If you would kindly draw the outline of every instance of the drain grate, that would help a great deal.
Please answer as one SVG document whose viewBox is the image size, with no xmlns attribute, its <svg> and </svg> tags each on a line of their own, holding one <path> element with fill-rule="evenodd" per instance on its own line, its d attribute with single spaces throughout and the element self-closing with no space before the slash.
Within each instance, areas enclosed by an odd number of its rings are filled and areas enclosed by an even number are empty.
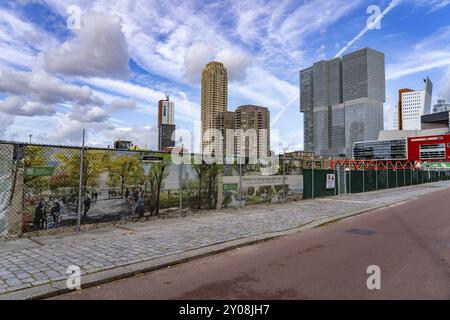
<svg viewBox="0 0 450 320">
<path fill-rule="evenodd" d="M 370 236 L 376 233 L 376 232 L 372 230 L 362 229 L 352 229 L 345 232 L 354 234 Z"/>
</svg>

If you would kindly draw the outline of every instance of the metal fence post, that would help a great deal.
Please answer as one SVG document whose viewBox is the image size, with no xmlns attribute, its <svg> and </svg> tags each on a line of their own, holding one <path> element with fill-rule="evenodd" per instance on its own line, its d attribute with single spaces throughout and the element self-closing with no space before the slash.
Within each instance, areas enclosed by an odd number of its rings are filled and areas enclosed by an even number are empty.
<svg viewBox="0 0 450 320">
<path fill-rule="evenodd" d="M 365 166 L 363 163 L 363 185 L 362 183 L 363 190 L 363 194 L 365 191 Z"/>
<path fill-rule="evenodd" d="M 315 170 L 314 172 L 315 166 L 315 159 L 314 161 L 313 159 L 314 163 L 312 166 L 312 172 L 311 170 L 312 174 L 312 197 L 314 200 L 315 196 L 315 189 L 314 191 L 315 186 L 314 185 L 315 179 L 314 175 L 315 177 Z"/>
<path fill-rule="evenodd" d="M 242 185 L 243 181 L 242 172 L 242 158 L 243 157 L 239 156 L 239 205 L 242 210 L 242 189 L 243 191 Z"/>
<path fill-rule="evenodd" d="M 375 174 L 375 185 L 377 191 L 378 189 L 378 167 L 376 167 Z"/>
<path fill-rule="evenodd" d="M 396 188 L 398 188 L 398 168 L 396 168 Z"/>
<path fill-rule="evenodd" d="M 389 166 L 386 170 L 386 182 L 387 184 L 386 189 L 389 189 Z"/>
<path fill-rule="evenodd" d="M 335 183 L 335 196 L 337 195 L 337 191 L 338 177 L 337 173 L 336 166 L 334 167 Z"/>
<path fill-rule="evenodd" d="M 80 153 L 80 169 L 79 190 L 78 200 L 77 215 L 77 230 L 80 231 L 81 229 L 81 213 L 83 205 L 84 192 L 83 188 L 84 176 L 84 161 L 85 141 L 85 129 L 83 129 L 82 144 L 81 150 Z"/>
<path fill-rule="evenodd" d="M 287 199 L 286 198 L 286 149 L 284 150 L 283 165 L 283 200 Z"/>
<path fill-rule="evenodd" d="M 182 214 L 182 196 L 183 172 L 183 162 L 182 160 L 180 164 L 179 175 L 179 211 L 180 217 Z"/>
</svg>

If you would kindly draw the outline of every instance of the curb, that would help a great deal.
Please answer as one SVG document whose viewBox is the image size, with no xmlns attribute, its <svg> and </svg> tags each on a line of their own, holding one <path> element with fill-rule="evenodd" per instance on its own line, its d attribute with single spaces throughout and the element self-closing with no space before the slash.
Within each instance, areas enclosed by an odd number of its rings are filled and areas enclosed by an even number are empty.
<svg viewBox="0 0 450 320">
<path fill-rule="evenodd" d="M 344 219 L 398 204 L 403 202 L 421 198 L 436 191 L 434 191 L 406 199 L 398 200 L 380 205 L 334 216 L 316 219 L 299 226 L 280 231 L 242 238 L 224 242 L 200 248 L 177 254 L 172 254 L 168 256 L 129 265 L 82 276 L 82 289 L 88 288 L 118 280 L 180 264 L 232 250 L 238 248 L 275 239 L 292 234 L 323 226 L 327 224 L 337 222 Z M 66 286 L 66 280 L 62 280 L 51 283 L 0 295 L 0 300 L 25 300 L 44 299 L 71 292 Z"/>
</svg>

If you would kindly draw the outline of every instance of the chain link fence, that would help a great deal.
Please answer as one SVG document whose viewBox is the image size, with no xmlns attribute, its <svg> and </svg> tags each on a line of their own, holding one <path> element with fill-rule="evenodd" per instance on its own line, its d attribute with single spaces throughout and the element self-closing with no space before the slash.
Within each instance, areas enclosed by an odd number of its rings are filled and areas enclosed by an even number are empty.
<svg viewBox="0 0 450 320">
<path fill-rule="evenodd" d="M 26 144 L 11 142 L 0 142 L 0 238 L 8 237 L 45 235 L 63 231 L 76 231 L 87 227 L 91 228 L 107 223 L 118 223 L 125 221 L 185 215 L 207 210 L 226 208 L 237 208 L 259 203 L 277 203 L 283 201 L 301 199 L 303 191 L 303 162 L 295 159 L 284 160 L 275 156 L 269 164 L 256 160 L 246 159 L 242 162 L 235 159 L 229 164 L 206 164 L 205 162 L 176 164 L 171 161 L 171 154 L 158 152 L 122 150 L 103 148 Z"/>
<path fill-rule="evenodd" d="M 227 208 L 239 208 L 254 204 L 271 204 L 308 198 L 363 192 L 418 184 L 450 179 L 450 172 L 446 169 L 423 168 L 414 170 L 350 170 L 338 166 L 333 169 L 324 169 L 324 163 L 313 158 L 298 159 L 284 155 L 272 157 L 270 161 L 255 159 L 227 159 L 226 164 L 208 164 L 194 161 L 195 155 L 190 155 L 192 161 L 175 165 L 169 153 L 108 149 L 85 147 L 26 144 L 0 141 L 0 238 L 8 237 L 45 235 L 63 231 L 75 231 L 87 228 L 94 228 L 105 223 L 115 223 L 194 214 L 204 210 Z"/>
</svg>

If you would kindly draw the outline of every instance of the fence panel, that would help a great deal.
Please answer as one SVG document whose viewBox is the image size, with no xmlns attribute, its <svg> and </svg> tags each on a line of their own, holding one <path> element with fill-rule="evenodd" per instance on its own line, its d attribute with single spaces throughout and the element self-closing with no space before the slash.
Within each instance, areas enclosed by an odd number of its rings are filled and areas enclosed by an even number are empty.
<svg viewBox="0 0 450 320">
<path fill-rule="evenodd" d="M 310 198 L 321 197 L 332 196 L 336 195 L 337 190 L 337 186 L 339 182 L 335 180 L 334 186 L 332 189 L 331 187 L 327 188 L 328 175 L 333 175 L 336 179 L 335 170 L 322 170 L 316 169 L 314 170 L 308 169 L 303 170 L 304 184 L 303 198 Z M 314 179 L 312 178 L 314 174 Z"/>
<path fill-rule="evenodd" d="M 81 156 L 79 148 L 43 146 L 41 145 L 26 145 L 24 148 L 24 175 L 23 179 L 24 189 L 24 205 L 22 215 L 22 233 L 58 228 L 73 227 L 77 225 L 78 214 L 77 210 L 79 198 L 80 166 L 80 162 Z"/>
<path fill-rule="evenodd" d="M 0 237 L 6 236 L 10 233 L 15 231 L 10 229 L 12 227 L 9 223 L 9 216 L 14 185 L 15 172 L 14 149 L 13 144 L 0 143 Z"/>
<path fill-rule="evenodd" d="M 388 171 L 386 170 L 380 170 L 376 172 L 377 176 L 377 189 L 379 190 L 388 188 Z"/>
<path fill-rule="evenodd" d="M 365 170 L 364 173 L 364 190 L 365 192 L 369 191 L 373 191 L 377 189 L 376 172 L 375 170 Z"/>
</svg>

